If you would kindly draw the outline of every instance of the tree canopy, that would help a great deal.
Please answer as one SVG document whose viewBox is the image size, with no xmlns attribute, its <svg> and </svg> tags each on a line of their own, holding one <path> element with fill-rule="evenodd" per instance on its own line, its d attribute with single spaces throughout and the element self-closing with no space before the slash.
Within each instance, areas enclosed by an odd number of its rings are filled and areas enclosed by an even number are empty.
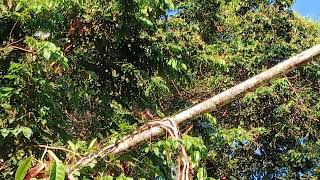
<svg viewBox="0 0 320 180">
<path fill-rule="evenodd" d="M 320 43 L 320 24 L 300 16 L 291 10 L 293 0 L 188 0 L 184 1 L 166 0 L 15 0 L 2 0 L 0 6 L 0 179 L 24 179 L 29 169 L 36 164 L 37 176 L 49 176 L 54 179 L 64 179 L 65 171 L 73 166 L 79 158 L 117 141 L 151 119 L 142 113 L 148 112 L 155 119 L 171 115 L 206 99 L 253 76 L 302 51 Z M 97 159 L 73 175 L 79 179 L 128 179 L 133 178 L 156 179 L 175 179 L 180 143 L 184 146 L 189 158 L 194 179 L 283 179 L 316 178 L 320 176 L 320 142 L 319 137 L 320 103 L 320 64 L 316 60 L 280 78 L 276 79 L 215 112 L 204 115 L 196 121 L 185 124 L 180 128 L 182 135 L 180 141 L 171 137 L 160 138 L 156 141 L 144 144 L 121 155 L 105 155 L 103 160 Z M 41 168 L 38 162 L 50 164 Z"/>
</svg>

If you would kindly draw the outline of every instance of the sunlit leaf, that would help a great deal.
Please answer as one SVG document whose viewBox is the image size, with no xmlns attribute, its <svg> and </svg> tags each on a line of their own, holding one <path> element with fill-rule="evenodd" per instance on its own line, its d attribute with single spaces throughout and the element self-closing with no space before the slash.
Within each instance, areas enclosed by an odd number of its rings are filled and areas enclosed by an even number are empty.
<svg viewBox="0 0 320 180">
<path fill-rule="evenodd" d="M 23 180 L 26 175 L 32 164 L 32 157 L 28 157 L 26 158 L 20 162 L 17 170 L 15 174 L 15 180 Z"/>
<path fill-rule="evenodd" d="M 59 161 L 60 161 L 58 157 L 54 154 L 55 153 L 50 150 L 47 150 L 48 153 L 50 157 L 54 159 L 54 160 L 58 162 Z"/>
<path fill-rule="evenodd" d="M 22 127 L 22 132 L 25 137 L 29 139 L 31 138 L 29 137 L 31 137 L 33 133 L 32 129 L 31 129 L 27 127 Z"/>
<path fill-rule="evenodd" d="M 153 25 L 152 21 L 144 17 L 139 17 L 139 19 L 147 25 L 149 26 L 153 26 Z"/>
<path fill-rule="evenodd" d="M 96 137 L 95 139 L 93 139 L 90 143 L 88 147 L 88 151 L 94 150 L 96 147 L 96 146 L 98 142 Z"/>
<path fill-rule="evenodd" d="M 203 168 L 199 168 L 197 174 L 197 179 L 200 180 L 206 180 L 207 176 L 207 173 L 205 169 Z"/>
<path fill-rule="evenodd" d="M 51 51 L 49 51 L 46 47 L 43 51 L 43 52 L 44 59 L 45 57 L 48 61 L 50 59 L 51 55 Z"/>
<path fill-rule="evenodd" d="M 64 180 L 65 178 L 65 169 L 64 165 L 60 162 L 62 161 L 55 161 L 57 160 L 53 161 L 51 165 L 50 176 L 50 180 Z"/>
<path fill-rule="evenodd" d="M 0 129 L 0 132 L 1 134 L 4 138 L 8 136 L 10 132 L 11 131 L 5 128 L 1 128 L 3 129 Z"/>
</svg>

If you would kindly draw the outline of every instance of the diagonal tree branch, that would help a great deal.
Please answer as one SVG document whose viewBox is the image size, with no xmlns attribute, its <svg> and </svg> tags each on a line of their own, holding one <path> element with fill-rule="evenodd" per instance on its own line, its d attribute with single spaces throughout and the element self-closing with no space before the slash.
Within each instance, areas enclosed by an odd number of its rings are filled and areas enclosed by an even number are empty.
<svg viewBox="0 0 320 180">
<path fill-rule="evenodd" d="M 298 66 L 316 59 L 316 58 L 320 56 L 320 44 L 319 44 L 289 59 L 284 61 L 273 67 L 243 82 L 213 97 L 196 105 L 173 116 L 165 118 L 161 120 L 161 124 L 169 126 L 173 120 L 176 124 L 180 124 L 190 120 L 198 117 L 205 113 L 214 111 L 218 108 L 228 103 L 237 97 L 249 91 L 254 89 L 260 85 L 275 78 L 285 74 L 294 69 Z M 74 169 L 85 165 L 93 159 L 100 157 L 107 153 L 118 154 L 138 146 L 140 144 L 153 138 L 161 136 L 164 132 L 163 128 L 159 125 L 154 125 L 150 124 L 140 128 L 137 132 L 132 134 L 125 137 L 120 141 L 115 144 L 110 145 L 93 154 L 88 157 L 82 159 L 72 168 L 70 172 Z"/>
</svg>

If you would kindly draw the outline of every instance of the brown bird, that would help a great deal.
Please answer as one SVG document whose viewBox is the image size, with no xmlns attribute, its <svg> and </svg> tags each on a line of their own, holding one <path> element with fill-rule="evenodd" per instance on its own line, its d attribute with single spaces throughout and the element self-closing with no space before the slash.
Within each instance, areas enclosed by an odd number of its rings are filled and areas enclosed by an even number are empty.
<svg viewBox="0 0 320 180">
<path fill-rule="evenodd" d="M 149 108 L 144 109 L 146 110 L 140 111 L 136 108 L 132 108 L 134 109 L 132 111 L 134 115 L 144 122 L 155 120 L 159 120 L 161 118 Z"/>
</svg>

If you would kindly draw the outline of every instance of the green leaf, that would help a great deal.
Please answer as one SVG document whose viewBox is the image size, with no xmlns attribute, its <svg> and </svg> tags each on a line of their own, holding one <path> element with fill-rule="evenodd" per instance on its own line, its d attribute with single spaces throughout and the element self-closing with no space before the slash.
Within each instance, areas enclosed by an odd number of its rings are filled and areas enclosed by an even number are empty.
<svg viewBox="0 0 320 180">
<path fill-rule="evenodd" d="M 177 65 L 178 63 L 176 59 L 172 58 L 168 61 L 168 65 L 170 65 L 173 69 L 177 70 Z"/>
<path fill-rule="evenodd" d="M 97 162 L 97 160 L 95 159 L 93 160 L 85 166 L 88 167 L 90 167 L 92 169 L 96 166 Z"/>
<path fill-rule="evenodd" d="M 20 162 L 19 166 L 15 174 L 15 180 L 23 180 L 26 175 L 28 171 L 31 166 L 32 162 L 32 157 L 28 157 L 26 158 Z"/>
<path fill-rule="evenodd" d="M 33 132 L 30 128 L 26 127 L 22 127 L 22 132 L 25 137 L 29 139 L 30 139 L 31 135 L 32 137 Z"/>
<path fill-rule="evenodd" d="M 97 145 L 97 138 L 93 139 L 90 143 L 88 147 L 88 151 L 93 150 L 94 150 L 96 145 Z"/>
<path fill-rule="evenodd" d="M 53 161 L 52 166 L 51 164 L 50 176 L 50 180 L 64 180 L 65 178 L 65 168 L 63 164 L 59 161 L 55 161 L 57 160 Z"/>
<path fill-rule="evenodd" d="M 72 173 L 73 176 L 78 177 L 82 174 L 78 171 L 80 170 L 74 170 Z"/>
<path fill-rule="evenodd" d="M 204 115 L 208 121 L 209 121 L 212 126 L 216 126 L 217 125 L 217 121 L 216 118 L 211 115 L 211 114 L 208 113 Z"/>
<path fill-rule="evenodd" d="M 113 176 L 103 176 L 105 177 L 101 177 L 97 180 L 113 180 L 114 179 Z"/>
<path fill-rule="evenodd" d="M 182 141 L 184 146 L 187 151 L 192 147 L 192 142 L 189 136 L 185 135 L 183 135 Z"/>
<path fill-rule="evenodd" d="M 181 62 L 181 66 L 183 70 L 187 70 L 188 69 L 186 64 L 182 63 Z"/>
<path fill-rule="evenodd" d="M 47 49 L 44 49 L 43 53 L 44 59 L 45 57 L 48 61 L 50 59 L 51 55 L 51 51 L 50 51 L 46 48 Z"/>
<path fill-rule="evenodd" d="M 129 177 L 124 176 L 126 175 L 121 174 L 120 176 L 116 177 L 116 180 L 133 180 L 133 178 Z"/>
<path fill-rule="evenodd" d="M 13 89 L 14 88 L 8 87 L 2 87 L 0 90 L 6 92 L 11 92 Z"/>
<path fill-rule="evenodd" d="M 165 0 L 165 2 L 167 5 L 169 9 L 174 9 L 174 2 L 173 4 L 172 0 Z"/>
<path fill-rule="evenodd" d="M 10 93 L 11 92 L 6 92 L 4 93 L 0 92 L 0 98 L 2 98 L 9 97 Z"/>
<path fill-rule="evenodd" d="M 155 155 L 159 156 L 160 155 L 160 151 L 158 147 L 155 147 L 153 150 L 153 151 L 155 154 Z"/>
<path fill-rule="evenodd" d="M 60 161 L 58 157 L 50 150 L 47 150 L 47 152 L 48 152 L 50 157 L 54 159 L 56 161 Z"/>
<path fill-rule="evenodd" d="M 67 142 L 69 145 L 72 151 L 76 152 L 78 149 L 79 148 L 76 148 L 75 144 L 70 141 L 67 141 Z"/>
<path fill-rule="evenodd" d="M 149 26 L 153 26 L 153 25 L 152 21 L 144 17 L 139 17 L 139 19 L 147 25 Z"/>
<path fill-rule="evenodd" d="M 11 63 L 9 68 L 9 72 L 12 73 L 17 72 L 22 69 L 24 69 L 24 65 L 23 65 L 19 63 Z"/>
<path fill-rule="evenodd" d="M 23 6 L 23 4 L 24 3 L 21 2 L 17 3 L 17 4 L 15 8 L 15 11 L 19 11 Z"/>
<path fill-rule="evenodd" d="M 197 162 L 201 159 L 201 155 L 199 151 L 194 151 L 193 156 L 194 154 L 194 161 Z"/>
<path fill-rule="evenodd" d="M 61 65 L 65 68 L 69 67 L 68 66 L 68 59 L 66 57 L 62 57 L 60 61 Z"/>
<path fill-rule="evenodd" d="M 6 75 L 3 77 L 10 80 L 15 79 L 19 77 L 16 75 L 8 74 L 10 75 Z"/>
<path fill-rule="evenodd" d="M 8 103 L 3 103 L 1 104 L 0 105 L 4 110 L 9 110 L 13 107 Z"/>
<path fill-rule="evenodd" d="M 5 128 L 4 128 L 0 130 L 1 134 L 4 138 L 8 136 L 10 132 L 11 131 Z"/>
<path fill-rule="evenodd" d="M 55 44 L 50 42 L 46 42 L 46 44 L 48 48 L 51 52 L 53 52 L 57 51 L 57 48 Z"/>
<path fill-rule="evenodd" d="M 199 168 L 197 175 L 197 179 L 200 180 L 205 180 L 207 178 L 207 174 L 205 169 L 203 168 Z"/>
<path fill-rule="evenodd" d="M 13 135 L 17 137 L 20 133 L 21 131 L 22 133 L 22 129 L 23 128 L 20 127 L 16 128 L 11 131 Z"/>
</svg>

